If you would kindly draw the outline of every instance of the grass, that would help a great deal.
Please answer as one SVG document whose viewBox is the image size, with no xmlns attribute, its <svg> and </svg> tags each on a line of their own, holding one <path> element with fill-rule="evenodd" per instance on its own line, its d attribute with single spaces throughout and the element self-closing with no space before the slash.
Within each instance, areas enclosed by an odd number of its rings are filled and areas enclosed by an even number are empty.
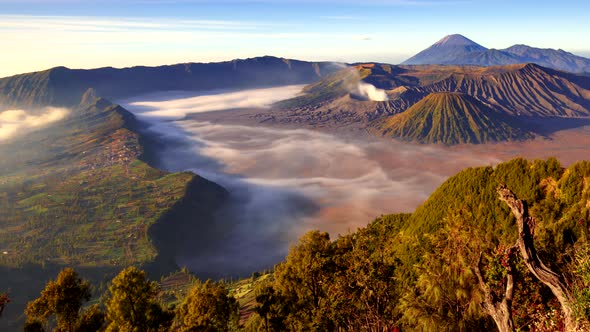
<svg viewBox="0 0 590 332">
<path fill-rule="evenodd" d="M 187 186 L 195 175 L 188 173 L 168 173 L 155 169 L 138 159 L 143 149 L 139 142 L 139 135 L 130 129 L 137 124 L 127 118 L 126 111 L 101 100 L 94 105 L 77 111 L 61 124 L 22 136 L 14 141 L 0 145 L 0 153 L 11 156 L 0 161 L 0 249 L 10 254 L 0 256 L 0 266 L 17 267 L 29 264 L 48 264 L 82 266 L 122 266 L 147 263 L 154 260 L 158 253 L 148 234 L 148 230 L 158 219 L 184 196 Z"/>
<path fill-rule="evenodd" d="M 265 273 L 236 281 L 227 283 L 230 295 L 236 298 L 239 304 L 240 325 L 244 325 L 254 312 L 254 308 L 256 305 L 256 295 L 255 290 L 261 284 L 273 279 L 273 273 Z M 198 279 L 186 269 L 182 269 L 160 279 L 160 291 L 158 295 L 159 299 L 168 306 L 178 306 L 187 295 Z"/>
<path fill-rule="evenodd" d="M 272 272 L 254 276 L 227 283 L 230 295 L 236 298 L 239 304 L 240 316 L 240 325 L 244 325 L 254 312 L 254 308 L 256 305 L 256 298 L 255 289 L 261 284 L 272 280 L 273 276 Z M 161 301 L 169 306 L 178 306 L 186 296 L 192 287 L 198 280 L 197 278 L 185 269 L 174 272 L 160 280 L 160 292 L 158 296 Z"/>
<path fill-rule="evenodd" d="M 476 144 L 497 141 L 506 141 L 532 138 L 533 136 L 530 132 L 520 129 L 518 125 L 512 124 L 516 122 L 507 116 L 488 107 L 474 98 L 464 94 L 444 92 L 445 93 L 431 93 L 404 112 L 388 118 L 377 120 L 374 124 L 382 135 L 426 143 L 462 144 L 467 143 Z"/>
</svg>

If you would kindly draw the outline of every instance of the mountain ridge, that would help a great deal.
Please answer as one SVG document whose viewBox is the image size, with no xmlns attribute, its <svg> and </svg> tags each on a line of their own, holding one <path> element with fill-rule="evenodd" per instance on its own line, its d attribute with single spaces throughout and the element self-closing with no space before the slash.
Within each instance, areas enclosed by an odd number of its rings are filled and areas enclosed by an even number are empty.
<svg viewBox="0 0 590 332">
<path fill-rule="evenodd" d="M 459 34 L 455 34 L 453 35 L 448 35 L 404 62 L 401 64 L 449 64 L 452 62 L 442 61 L 439 59 L 454 59 L 462 56 L 465 54 L 483 52 L 487 50 L 486 48 Z"/>
<path fill-rule="evenodd" d="M 16 75 L 0 79 L 0 105 L 8 107 L 67 106 L 77 105 L 86 91 L 91 88 L 95 90 L 95 94 L 113 100 L 159 91 L 187 91 L 247 88 L 310 83 L 338 69 L 332 62 L 311 62 L 267 56 L 260 57 L 219 62 L 203 63 L 186 63 L 153 67 L 141 66 L 122 68 L 105 67 L 94 69 L 71 69 L 64 67 L 56 67 L 43 71 Z"/>
<path fill-rule="evenodd" d="M 172 261 L 177 253 L 176 245 L 182 242 L 177 235 L 174 241 L 162 241 L 151 233 L 151 227 L 166 228 L 157 233 L 163 237 L 174 229 L 187 228 L 212 219 L 213 211 L 224 202 L 227 191 L 220 186 L 189 172 L 170 173 L 156 169 L 143 160 L 150 148 L 141 132 L 143 125 L 134 115 L 122 107 L 103 98 L 95 98 L 50 127 L 16 137 L 13 141 L 0 145 L 0 152 L 14 157 L 0 162 L 0 217 L 7 228 L 0 232 L 2 248 L 12 254 L 0 257 L 0 266 L 17 267 L 23 263 L 32 264 L 50 263 L 64 265 L 120 266 L 124 262 L 131 264 L 150 264 L 158 261 L 160 269 L 175 268 Z M 35 247 L 19 247 L 24 238 L 35 241 Z M 87 232 L 88 227 L 101 232 L 100 240 L 94 238 L 93 232 Z M 176 210 L 191 211 L 187 214 L 175 213 L 175 219 L 168 214 Z M 30 238 L 31 227 L 37 236 Z M 138 211 L 142 211 L 141 218 L 137 218 Z"/>
<path fill-rule="evenodd" d="M 488 132 L 475 138 L 471 135 L 470 126 L 454 125 L 461 138 L 451 132 L 438 135 L 443 138 L 430 139 L 430 134 L 426 132 L 422 135 L 391 135 L 428 143 L 437 142 L 448 144 L 481 143 L 492 141 L 515 140 L 533 138 L 532 133 L 546 137 L 552 132 L 528 123 L 528 119 L 538 120 L 550 127 L 553 118 L 581 118 L 590 116 L 590 77 L 556 70 L 529 63 L 487 67 L 448 65 L 403 65 L 395 66 L 386 64 L 371 63 L 356 65 L 330 75 L 304 89 L 305 94 L 274 105 L 284 111 L 258 117 L 264 121 L 285 125 L 304 124 L 311 127 L 332 128 L 351 127 L 374 135 L 383 136 L 383 122 L 404 113 L 433 93 L 457 93 L 469 96 L 471 106 L 481 114 L 496 114 L 489 121 L 493 122 L 489 128 L 481 124 L 476 131 Z M 381 88 L 388 97 L 387 101 L 369 101 L 356 98 L 354 89 L 347 88 L 360 81 L 373 84 L 377 90 Z M 498 134 L 496 128 L 506 128 L 507 135 Z M 460 107 L 456 111 L 466 114 Z M 455 137 L 448 140 L 443 137 Z"/>
<path fill-rule="evenodd" d="M 522 44 L 517 44 L 504 49 L 488 49 L 461 35 L 460 34 L 446 36 L 432 45 L 406 60 L 401 64 L 412 65 L 433 64 L 490 66 L 526 63 L 533 63 L 549 68 L 577 73 L 590 72 L 590 59 L 579 56 L 561 49 L 541 48 L 533 47 Z"/>
<path fill-rule="evenodd" d="M 0 154 L 11 158 L 0 158 L 0 253 L 0 283 L 16 296 L 0 322 L 0 331 L 21 331 L 24 317 L 22 313 L 28 302 L 36 298 L 46 282 L 59 270 L 67 266 L 83 271 L 96 287 L 128 265 L 140 266 L 156 276 L 163 276 L 179 268 L 176 258 L 184 250 L 183 246 L 194 241 L 195 234 L 208 234 L 207 227 L 215 223 L 215 213 L 226 204 L 229 194 L 224 188 L 191 172 L 170 173 L 153 167 L 146 157 L 153 153 L 150 138 L 143 134 L 144 125 L 132 113 L 106 99 L 94 96 L 90 90 L 83 103 L 79 105 L 63 119 L 43 128 L 16 136 L 7 141 L 0 142 Z"/>
</svg>

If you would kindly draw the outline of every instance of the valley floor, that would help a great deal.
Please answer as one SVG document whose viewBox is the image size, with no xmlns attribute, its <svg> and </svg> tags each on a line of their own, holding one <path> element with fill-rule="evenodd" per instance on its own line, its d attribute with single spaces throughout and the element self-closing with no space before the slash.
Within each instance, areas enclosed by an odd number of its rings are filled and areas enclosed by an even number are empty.
<svg viewBox="0 0 590 332">
<path fill-rule="evenodd" d="M 590 118 L 553 118 L 548 120 L 538 121 L 532 121 L 531 125 L 544 136 L 538 136 L 534 139 L 525 141 L 478 144 L 470 144 L 450 146 L 438 145 L 428 145 L 403 142 L 404 145 L 426 147 L 463 153 L 475 156 L 482 156 L 481 160 L 486 160 L 492 157 L 502 161 L 517 157 L 522 157 L 532 159 L 543 159 L 551 156 L 556 157 L 566 166 L 580 160 L 585 160 L 590 152 Z M 306 121 L 302 118 L 284 111 L 275 111 L 271 109 L 249 108 L 247 109 L 235 109 L 189 114 L 185 119 L 203 122 L 209 122 L 213 124 L 223 124 L 240 125 L 252 127 L 262 127 L 292 129 L 309 129 L 337 136 L 346 139 L 351 139 L 388 142 L 393 142 L 394 145 L 402 143 L 394 139 L 388 139 L 376 138 L 364 129 L 364 124 L 359 122 L 338 125 L 331 121 L 324 123 L 320 122 Z"/>
<path fill-rule="evenodd" d="M 269 267 L 284 257 L 290 245 L 309 229 L 320 229 L 335 236 L 352 232 L 379 216 L 392 213 L 412 212 L 448 178 L 466 167 L 489 166 L 517 157 L 544 159 L 554 156 L 565 166 L 587 158 L 590 148 L 590 123 L 588 119 L 552 119 L 541 124 L 544 135 L 529 141 L 457 146 L 427 145 L 374 137 L 353 121 L 337 127 L 334 121 L 308 121 L 294 114 L 268 109 L 242 102 L 252 96 L 271 98 L 282 88 L 277 88 L 270 94 L 258 90 L 194 96 L 158 96 L 152 99 L 148 97 L 123 104 L 126 108 L 148 123 L 156 139 L 166 142 L 158 153 L 162 168 L 173 172 L 189 170 L 225 187 L 231 194 L 232 204 L 218 217 L 226 227 L 219 237 L 212 237 L 194 242 L 204 245 L 193 248 L 183 257 L 178 257 L 178 263 L 189 268 L 199 276 L 214 277 L 241 275 Z M 294 88 L 287 87 L 290 93 L 297 93 Z M 239 103 L 234 97 L 239 94 Z"/>
</svg>

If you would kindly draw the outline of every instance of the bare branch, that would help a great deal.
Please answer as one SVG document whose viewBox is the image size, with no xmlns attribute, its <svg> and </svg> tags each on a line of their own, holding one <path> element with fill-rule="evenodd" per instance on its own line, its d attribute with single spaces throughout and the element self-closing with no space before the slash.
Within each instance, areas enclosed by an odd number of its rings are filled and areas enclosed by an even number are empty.
<svg viewBox="0 0 590 332">
<path fill-rule="evenodd" d="M 549 287 L 560 302 L 564 317 L 566 331 L 576 331 L 576 323 L 573 314 L 573 298 L 563 278 L 544 265 L 538 256 L 534 245 L 532 229 L 535 223 L 534 217 L 530 216 L 525 202 L 519 199 L 506 185 L 502 184 L 497 189 L 499 199 L 507 204 L 515 218 L 517 223 L 519 234 L 517 245 L 527 267 L 536 278 Z"/>
<path fill-rule="evenodd" d="M 483 254 L 481 252 L 474 270 L 475 274 L 478 280 L 479 287 L 484 293 L 484 301 L 482 304 L 483 309 L 493 318 L 500 332 L 509 332 L 514 331 L 514 327 L 512 317 L 512 299 L 514 291 L 513 276 L 511 267 L 507 268 L 507 282 L 505 296 L 501 301 L 495 301 L 490 288 L 485 282 L 480 269 Z"/>
</svg>

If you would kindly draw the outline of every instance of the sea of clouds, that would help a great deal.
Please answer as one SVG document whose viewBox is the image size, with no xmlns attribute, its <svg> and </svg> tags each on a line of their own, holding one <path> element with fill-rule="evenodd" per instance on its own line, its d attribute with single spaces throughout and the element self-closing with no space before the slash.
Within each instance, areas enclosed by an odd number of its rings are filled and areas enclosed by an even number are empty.
<svg viewBox="0 0 590 332">
<path fill-rule="evenodd" d="M 190 170 L 223 186 L 231 193 L 231 204 L 225 208 L 218 221 L 231 226 L 218 238 L 200 239 L 196 233 L 194 244 L 178 258 L 179 264 L 187 266 L 201 276 L 213 277 L 247 275 L 254 271 L 272 266 L 283 258 L 291 245 L 306 231 L 316 229 L 330 232 L 333 237 L 354 231 L 382 214 L 414 211 L 443 181 L 465 167 L 494 165 L 525 150 L 520 145 L 476 146 L 449 147 L 406 143 L 391 140 L 371 139 L 345 139 L 334 135 L 303 129 L 291 129 L 204 122 L 184 117 L 188 114 L 209 111 L 268 106 L 275 102 L 299 94 L 300 85 L 281 88 L 263 89 L 234 92 L 218 92 L 189 96 L 177 93 L 152 95 L 126 102 L 125 106 L 150 125 L 150 130 L 168 143 L 159 153 L 161 166 L 172 171 Z M 556 150 L 542 150 L 533 156 L 553 155 Z M 527 149 L 534 151 L 535 145 L 545 142 L 531 144 Z"/>
<path fill-rule="evenodd" d="M 230 92 L 219 92 L 189 96 L 177 93 L 153 95 L 125 102 L 125 107 L 150 124 L 150 130 L 168 143 L 159 154 L 160 166 L 171 171 L 190 170 L 225 187 L 231 194 L 231 203 L 219 217 L 226 224 L 230 219 L 232 227 L 217 240 L 195 238 L 194 246 L 178 258 L 179 264 L 187 266 L 200 275 L 216 277 L 247 274 L 273 265 L 284 257 L 290 245 L 307 230 L 316 229 L 330 232 L 334 236 L 354 231 L 382 214 L 413 211 L 438 186 L 451 174 L 466 165 L 492 164 L 499 161 L 494 157 L 468 156 L 433 147 L 377 140 L 346 140 L 333 135 L 304 129 L 290 129 L 246 126 L 231 124 L 215 124 L 187 119 L 185 115 L 199 112 L 252 107 L 264 107 L 297 94 L 301 91 L 301 86 Z"/>
</svg>

